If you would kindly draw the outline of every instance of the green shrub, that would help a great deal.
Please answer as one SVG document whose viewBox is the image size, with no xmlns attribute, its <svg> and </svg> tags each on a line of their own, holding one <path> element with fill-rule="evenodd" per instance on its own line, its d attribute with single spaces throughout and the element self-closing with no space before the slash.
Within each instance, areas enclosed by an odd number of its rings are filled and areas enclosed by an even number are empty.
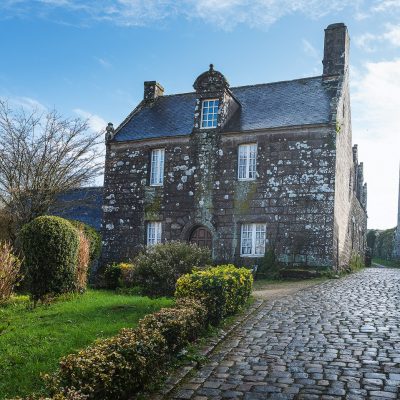
<svg viewBox="0 0 400 400">
<path fill-rule="evenodd" d="M 201 268 L 211 264 L 211 254 L 209 249 L 192 244 L 180 242 L 166 242 L 168 243 L 148 246 L 144 252 L 138 255 L 134 261 L 135 269 L 135 276 L 139 285 L 142 286 L 145 294 L 155 296 L 171 296 L 174 294 L 176 282 L 181 275 L 189 273 L 196 267 Z"/>
<path fill-rule="evenodd" d="M 175 307 L 171 308 L 163 308 L 158 312 L 147 315 L 139 322 L 139 327 L 146 331 L 151 331 L 158 330 L 166 340 L 169 353 L 172 354 L 180 350 L 189 343 L 193 341 L 200 336 L 206 325 L 207 319 L 207 311 L 204 305 L 200 302 L 196 300 L 183 298 L 178 301 Z"/>
<path fill-rule="evenodd" d="M 364 263 L 361 256 L 358 254 L 353 254 L 350 260 L 349 264 L 349 268 L 350 272 L 356 271 L 361 269 L 365 267 Z"/>
<path fill-rule="evenodd" d="M 100 400 L 105 399 L 127 399 L 146 385 L 162 368 L 167 358 L 167 342 L 158 330 L 151 331 L 140 329 L 122 329 L 119 334 L 111 338 L 99 340 L 89 347 L 74 354 L 64 357 L 60 362 L 60 370 L 53 375 L 46 377 L 50 387 L 56 392 L 63 388 L 76 388 L 90 399 Z"/>
<path fill-rule="evenodd" d="M 44 397 L 40 395 L 31 395 L 23 398 L 19 397 L 12 399 L 8 399 L 11 400 L 84 400 L 88 399 L 88 396 L 81 394 L 80 392 L 73 389 L 67 389 L 66 388 L 65 393 L 58 393 L 51 397 Z"/>
<path fill-rule="evenodd" d="M 279 276 L 279 272 L 281 268 L 279 264 L 276 259 L 275 248 L 269 247 L 262 258 L 256 274 L 257 279 L 277 279 Z"/>
<path fill-rule="evenodd" d="M 70 223 L 79 230 L 82 230 L 84 234 L 89 241 L 90 245 L 90 264 L 94 261 L 99 258 L 101 251 L 101 235 L 93 228 L 91 226 L 79 221 L 75 220 L 69 220 Z"/>
<path fill-rule="evenodd" d="M 63 293 L 72 291 L 76 289 L 76 270 L 79 241 L 78 232 L 68 221 L 62 218 L 53 216 L 42 216 L 37 218 L 22 228 L 20 235 L 25 260 L 29 283 L 29 287 L 31 296 L 34 301 L 41 300 L 48 295 L 57 295 Z"/>
<path fill-rule="evenodd" d="M 243 268 L 238 268 L 231 264 L 226 265 L 222 265 L 204 270 L 194 271 L 193 273 L 184 275 L 177 281 L 175 297 L 180 298 L 187 297 L 201 300 L 204 304 L 208 312 L 208 320 L 213 324 L 217 324 L 221 319 L 238 311 L 245 303 L 249 297 L 252 289 L 253 278 L 250 270 Z"/>
<path fill-rule="evenodd" d="M 126 288 L 130 288 L 134 286 L 135 282 L 135 269 L 133 264 L 125 263 L 121 263 L 117 264 L 113 264 L 106 266 L 103 276 L 104 278 L 104 286 L 109 289 Z"/>
</svg>

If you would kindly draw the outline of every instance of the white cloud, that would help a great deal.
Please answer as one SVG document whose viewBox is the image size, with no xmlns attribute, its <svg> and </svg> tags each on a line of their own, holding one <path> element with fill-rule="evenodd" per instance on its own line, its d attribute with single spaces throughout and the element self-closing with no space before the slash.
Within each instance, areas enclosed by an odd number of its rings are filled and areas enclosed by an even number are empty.
<svg viewBox="0 0 400 400">
<path fill-rule="evenodd" d="M 107 125 L 107 124 L 105 120 L 99 116 L 78 108 L 73 110 L 78 116 L 84 119 L 88 120 L 88 122 L 90 129 L 96 132 L 104 131 Z"/>
<path fill-rule="evenodd" d="M 33 111 L 44 112 L 48 110 L 48 108 L 39 101 L 35 99 L 29 97 L 19 96 L 14 96 L 8 99 L 9 104 L 15 107 L 22 108 L 28 111 Z"/>
<path fill-rule="evenodd" d="M 388 228 L 396 225 L 397 209 L 398 174 L 400 156 L 400 118 L 398 117 L 400 108 L 400 59 L 390 61 L 365 63 L 363 70 L 352 74 L 352 109 L 354 142 L 359 144 L 360 160 L 365 162 L 365 174 L 368 185 L 369 197 L 368 201 L 369 217 L 369 227 L 378 228 Z"/>
<path fill-rule="evenodd" d="M 379 47 L 377 46 L 385 43 L 385 42 L 393 46 L 398 47 L 400 46 L 400 25 L 387 24 L 385 25 L 386 31 L 381 34 L 377 34 L 365 33 L 354 37 L 354 41 L 356 45 L 368 52 L 376 51 Z"/>
<path fill-rule="evenodd" d="M 400 4 L 399 0 L 378 0 L 375 5 L 371 8 L 371 11 L 378 12 L 384 12 L 388 11 L 392 12 L 395 8 L 400 8 Z"/>
<path fill-rule="evenodd" d="M 50 15 L 52 11 L 62 8 L 73 12 L 74 16 L 84 20 L 105 21 L 119 25 L 132 26 L 139 26 L 166 19 L 172 16 L 179 16 L 189 19 L 200 19 L 228 30 L 239 24 L 244 24 L 256 27 L 267 27 L 285 15 L 299 13 L 311 18 L 319 18 L 333 12 L 337 13 L 349 7 L 357 12 L 363 0 L 182 0 L 178 2 L 174 0 L 42 0 L 33 3 L 29 0 L 8 0 L 6 6 L 0 3 L 0 9 L 5 9 L 11 12 L 14 6 L 20 10 L 24 7 L 31 11 L 31 15 Z"/>
</svg>

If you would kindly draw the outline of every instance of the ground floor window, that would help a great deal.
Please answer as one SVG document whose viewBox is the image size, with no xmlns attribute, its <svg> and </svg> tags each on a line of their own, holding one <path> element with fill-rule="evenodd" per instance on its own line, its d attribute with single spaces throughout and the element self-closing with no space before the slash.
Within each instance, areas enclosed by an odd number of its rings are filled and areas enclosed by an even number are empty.
<svg viewBox="0 0 400 400">
<path fill-rule="evenodd" d="M 149 222 L 147 226 L 147 245 L 153 245 L 161 242 L 161 235 L 162 229 L 161 222 Z"/>
<path fill-rule="evenodd" d="M 266 230 L 266 224 L 254 223 L 256 224 L 243 224 L 241 230 L 241 256 L 263 256 L 265 252 Z"/>
</svg>

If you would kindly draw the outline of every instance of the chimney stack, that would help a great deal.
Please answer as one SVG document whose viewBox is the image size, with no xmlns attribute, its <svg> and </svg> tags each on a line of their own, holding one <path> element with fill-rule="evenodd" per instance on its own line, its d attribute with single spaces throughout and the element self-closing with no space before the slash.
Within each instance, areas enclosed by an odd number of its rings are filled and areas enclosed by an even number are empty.
<svg viewBox="0 0 400 400">
<path fill-rule="evenodd" d="M 160 96 L 163 96 L 164 92 L 164 89 L 158 82 L 154 81 L 145 81 L 144 84 L 144 100 L 147 101 L 153 101 Z"/>
<path fill-rule="evenodd" d="M 325 77 L 333 75 L 344 75 L 348 72 L 349 58 L 349 51 L 350 41 L 346 25 L 343 23 L 336 23 L 328 26 L 325 30 L 324 52 L 323 67 L 323 76 Z"/>
</svg>

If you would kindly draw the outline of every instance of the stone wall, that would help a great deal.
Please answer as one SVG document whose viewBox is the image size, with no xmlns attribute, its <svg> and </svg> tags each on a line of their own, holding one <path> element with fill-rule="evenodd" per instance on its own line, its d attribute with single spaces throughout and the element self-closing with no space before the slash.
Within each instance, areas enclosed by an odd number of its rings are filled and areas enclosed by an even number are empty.
<svg viewBox="0 0 400 400">
<path fill-rule="evenodd" d="M 213 236 L 213 256 L 216 261 L 228 261 L 240 264 L 254 264 L 258 260 L 240 258 L 240 231 L 242 223 L 263 222 L 267 223 L 267 234 L 269 245 L 274 246 L 280 261 L 290 265 L 330 266 L 333 262 L 333 226 L 335 151 L 332 145 L 332 129 L 327 126 L 255 132 L 250 134 L 224 134 L 210 138 L 200 136 L 195 133 L 190 137 L 149 140 L 144 142 L 110 143 L 107 150 L 105 182 L 103 227 L 104 231 L 103 262 L 131 259 L 144 246 L 146 239 L 146 222 L 153 220 L 162 221 L 163 240 L 188 240 L 193 229 L 200 224 L 208 227 Z M 237 181 L 237 160 L 238 144 L 258 143 L 257 181 Z M 165 179 L 163 187 L 148 187 L 150 153 L 153 148 L 165 148 Z"/>
</svg>

